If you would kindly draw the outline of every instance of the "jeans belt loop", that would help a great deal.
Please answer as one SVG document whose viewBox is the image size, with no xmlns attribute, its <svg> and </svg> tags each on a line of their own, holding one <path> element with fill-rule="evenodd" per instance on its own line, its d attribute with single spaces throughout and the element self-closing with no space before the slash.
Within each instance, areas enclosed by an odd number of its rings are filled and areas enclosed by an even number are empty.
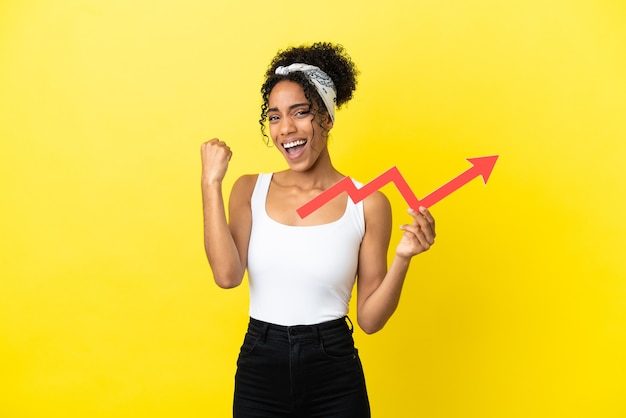
<svg viewBox="0 0 626 418">
<path fill-rule="evenodd" d="M 321 345 L 321 337 L 319 327 L 318 325 L 312 327 L 313 329 L 314 338 L 316 346 L 316 347 L 320 347 Z"/>
<path fill-rule="evenodd" d="M 259 342 L 263 344 L 266 342 L 267 334 L 269 330 L 269 324 L 265 322 L 263 322 L 260 331 Z"/>
<path fill-rule="evenodd" d="M 352 334 L 354 329 L 353 323 L 352 322 L 348 316 L 347 315 L 343 318 L 349 323 L 349 328 L 350 334 Z"/>
</svg>

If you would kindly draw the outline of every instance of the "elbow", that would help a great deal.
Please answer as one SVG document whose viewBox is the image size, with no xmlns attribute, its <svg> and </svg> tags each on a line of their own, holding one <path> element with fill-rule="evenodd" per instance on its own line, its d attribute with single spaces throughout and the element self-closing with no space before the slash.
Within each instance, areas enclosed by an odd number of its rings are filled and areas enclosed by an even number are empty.
<svg viewBox="0 0 626 418">
<path fill-rule="evenodd" d="M 374 334 L 378 332 L 384 328 L 385 323 L 373 323 L 371 322 L 358 320 L 357 323 L 358 321 L 359 326 L 364 333 L 370 335 Z"/>
<path fill-rule="evenodd" d="M 240 274 L 229 274 L 225 275 L 214 275 L 214 280 L 218 287 L 225 289 L 231 289 L 237 287 L 242 283 L 243 279 L 243 274 L 239 275 Z"/>
<path fill-rule="evenodd" d="M 238 283 L 233 281 L 229 281 L 219 280 L 216 279 L 215 281 L 218 287 L 222 288 L 223 289 L 231 289 L 236 287 L 239 286 L 240 282 Z"/>
<path fill-rule="evenodd" d="M 361 327 L 365 334 L 370 335 L 374 334 L 380 330 L 381 329 L 370 328 L 365 328 Z"/>
</svg>

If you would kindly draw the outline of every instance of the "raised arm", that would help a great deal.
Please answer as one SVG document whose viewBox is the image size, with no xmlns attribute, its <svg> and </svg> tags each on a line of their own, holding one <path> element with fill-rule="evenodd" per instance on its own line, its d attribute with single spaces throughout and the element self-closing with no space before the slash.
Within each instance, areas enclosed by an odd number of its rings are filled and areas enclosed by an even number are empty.
<svg viewBox="0 0 626 418">
<path fill-rule="evenodd" d="M 434 242 L 435 234 L 435 227 L 434 220 L 427 210 L 416 211 L 410 210 L 409 214 L 413 217 L 413 223 L 400 227 L 404 232 L 400 241 L 396 248 L 396 252 L 391 264 L 387 270 L 387 254 L 391 233 L 391 208 L 388 200 L 382 193 L 378 192 L 367 198 L 364 205 L 365 214 L 366 232 L 360 249 L 357 288 L 357 317 L 359 325 L 366 333 L 373 333 L 381 330 L 397 308 L 404 282 L 412 257 L 429 249 Z"/>
<path fill-rule="evenodd" d="M 202 176 L 201 180 L 203 204 L 204 234 L 204 243 L 206 255 L 213 272 L 214 279 L 217 285 L 223 288 L 232 288 L 241 284 L 247 264 L 247 250 L 251 225 L 250 198 L 254 184 L 254 176 L 244 176 L 237 180 L 231 192 L 229 208 L 229 220 L 227 220 L 223 196 L 222 183 L 232 154 L 228 146 L 224 142 L 213 139 L 201 145 L 202 165 Z"/>
</svg>

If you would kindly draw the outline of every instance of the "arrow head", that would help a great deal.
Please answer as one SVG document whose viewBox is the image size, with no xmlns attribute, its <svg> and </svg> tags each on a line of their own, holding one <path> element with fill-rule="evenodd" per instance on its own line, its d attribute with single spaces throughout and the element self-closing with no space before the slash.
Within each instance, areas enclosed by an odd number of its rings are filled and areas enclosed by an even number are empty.
<svg viewBox="0 0 626 418">
<path fill-rule="evenodd" d="M 470 170 L 477 174 L 475 176 L 481 175 L 483 178 L 484 184 L 486 184 L 494 167 L 499 155 L 495 155 L 491 156 L 487 156 L 466 159 L 474 166 Z"/>
</svg>

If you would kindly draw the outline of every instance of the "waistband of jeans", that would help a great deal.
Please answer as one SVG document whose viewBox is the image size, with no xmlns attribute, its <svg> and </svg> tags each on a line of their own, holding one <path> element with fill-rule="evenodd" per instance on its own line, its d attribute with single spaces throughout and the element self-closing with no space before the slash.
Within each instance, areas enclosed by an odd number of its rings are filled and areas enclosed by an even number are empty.
<svg viewBox="0 0 626 418">
<path fill-rule="evenodd" d="M 298 337 L 303 338 L 307 336 L 315 337 L 334 334 L 347 331 L 353 333 L 353 327 L 352 322 L 348 316 L 346 316 L 333 320 L 311 325 L 304 325 L 286 326 L 269 323 L 250 317 L 249 330 L 253 330 L 263 335 L 270 333 L 272 336 L 281 338 Z"/>
</svg>

